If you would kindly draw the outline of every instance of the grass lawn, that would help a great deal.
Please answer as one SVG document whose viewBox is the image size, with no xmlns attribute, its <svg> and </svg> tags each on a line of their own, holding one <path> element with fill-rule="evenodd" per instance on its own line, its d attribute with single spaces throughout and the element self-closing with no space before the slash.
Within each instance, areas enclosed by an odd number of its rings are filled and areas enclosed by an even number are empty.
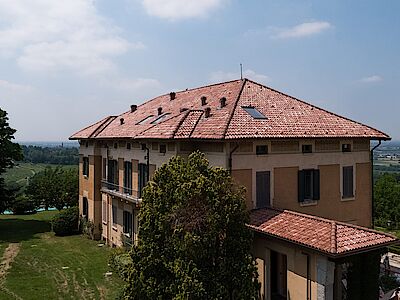
<svg viewBox="0 0 400 300">
<path fill-rule="evenodd" d="M 3 256 L 5 249 L 12 243 L 19 243 L 14 247 L 19 249 L 6 275 L 2 286 L 0 281 L 0 299 L 104 299 L 115 299 L 123 284 L 116 274 L 104 276 L 109 269 L 107 265 L 108 257 L 111 249 L 107 247 L 98 247 L 98 242 L 90 240 L 80 235 L 65 237 L 56 237 L 50 230 L 49 219 L 58 212 L 50 212 L 42 212 L 32 215 L 21 216 L 5 215 L 0 215 L 0 255 Z"/>
</svg>

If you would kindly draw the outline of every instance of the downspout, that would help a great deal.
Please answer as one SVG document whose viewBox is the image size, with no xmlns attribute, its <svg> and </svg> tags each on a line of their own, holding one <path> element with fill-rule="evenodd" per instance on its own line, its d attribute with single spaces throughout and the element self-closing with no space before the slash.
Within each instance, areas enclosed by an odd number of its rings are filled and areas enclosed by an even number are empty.
<svg viewBox="0 0 400 300">
<path fill-rule="evenodd" d="M 149 149 L 146 144 L 147 143 L 142 143 L 142 150 L 146 150 L 146 156 L 145 156 L 147 167 L 147 182 L 149 182 L 150 177 L 149 170 L 150 172 L 149 168 L 150 164 L 149 163 Z"/>
<path fill-rule="evenodd" d="M 312 293 L 311 288 L 311 284 L 310 267 L 310 255 L 307 253 L 303 253 L 305 252 L 301 253 L 306 256 L 306 277 L 307 275 L 306 284 L 306 294 L 307 300 L 311 300 L 311 295 Z"/>
<path fill-rule="evenodd" d="M 232 156 L 234 152 L 238 149 L 239 145 L 237 145 L 239 144 L 235 145 L 235 147 L 230 151 L 228 161 L 228 167 L 229 173 L 231 176 L 232 172 Z"/>
<path fill-rule="evenodd" d="M 377 145 L 372 148 L 370 152 L 371 166 L 371 189 L 372 211 L 372 228 L 374 228 L 375 224 L 375 214 L 374 209 L 375 211 L 374 191 L 374 171 L 373 154 L 374 150 L 380 146 L 381 144 L 381 140 L 379 140 Z"/>
</svg>

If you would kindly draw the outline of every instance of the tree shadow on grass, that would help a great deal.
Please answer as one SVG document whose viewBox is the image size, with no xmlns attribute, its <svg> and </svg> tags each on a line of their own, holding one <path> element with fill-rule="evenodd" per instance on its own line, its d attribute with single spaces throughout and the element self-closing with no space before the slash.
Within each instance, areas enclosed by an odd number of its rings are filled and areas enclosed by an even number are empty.
<svg viewBox="0 0 400 300">
<path fill-rule="evenodd" d="M 0 220 L 0 242 L 9 242 L 7 243 L 15 242 L 13 243 L 29 240 L 36 238 L 35 235 L 40 233 L 51 232 L 51 226 L 49 221 L 29 220 L 17 219 L 11 218 L 13 219 L 4 219 Z"/>
</svg>

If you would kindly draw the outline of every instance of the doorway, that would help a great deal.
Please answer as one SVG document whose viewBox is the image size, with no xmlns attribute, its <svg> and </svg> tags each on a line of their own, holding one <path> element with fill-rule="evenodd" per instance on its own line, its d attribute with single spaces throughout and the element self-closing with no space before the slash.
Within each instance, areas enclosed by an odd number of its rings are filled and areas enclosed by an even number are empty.
<svg viewBox="0 0 400 300">
<path fill-rule="evenodd" d="M 271 270 L 271 300 L 287 300 L 287 256 L 283 254 L 273 251 L 272 250 L 270 254 Z"/>
</svg>

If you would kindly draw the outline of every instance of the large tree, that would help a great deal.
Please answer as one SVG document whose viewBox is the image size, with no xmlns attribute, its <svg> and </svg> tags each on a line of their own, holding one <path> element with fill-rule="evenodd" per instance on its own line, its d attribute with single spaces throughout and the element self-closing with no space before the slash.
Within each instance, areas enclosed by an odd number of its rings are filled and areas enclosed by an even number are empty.
<svg viewBox="0 0 400 300">
<path fill-rule="evenodd" d="M 10 127 L 8 121 L 7 112 L 0 108 L 0 176 L 9 168 L 10 168 L 14 165 L 14 161 L 23 159 L 21 148 L 18 144 L 13 142 L 14 136 L 16 130 Z M 0 212 L 2 212 L 7 208 L 8 204 L 12 197 L 12 193 L 4 187 L 4 179 L 0 177 Z"/>
<path fill-rule="evenodd" d="M 400 228 L 400 183 L 394 174 L 384 174 L 375 182 L 374 195 L 375 207 L 376 225 L 386 227 Z"/>
<path fill-rule="evenodd" d="M 152 180 L 145 189 L 139 215 L 140 228 L 138 245 L 133 247 L 130 252 L 133 263 L 122 273 L 127 285 L 124 292 L 124 299 L 256 299 L 258 292 L 257 272 L 254 259 L 250 253 L 252 235 L 246 224 L 249 221 L 244 202 L 244 190 L 234 185 L 228 171 L 210 166 L 203 154 L 197 152 L 190 155 L 187 161 L 179 157 L 174 157 L 157 171 Z"/>
</svg>

